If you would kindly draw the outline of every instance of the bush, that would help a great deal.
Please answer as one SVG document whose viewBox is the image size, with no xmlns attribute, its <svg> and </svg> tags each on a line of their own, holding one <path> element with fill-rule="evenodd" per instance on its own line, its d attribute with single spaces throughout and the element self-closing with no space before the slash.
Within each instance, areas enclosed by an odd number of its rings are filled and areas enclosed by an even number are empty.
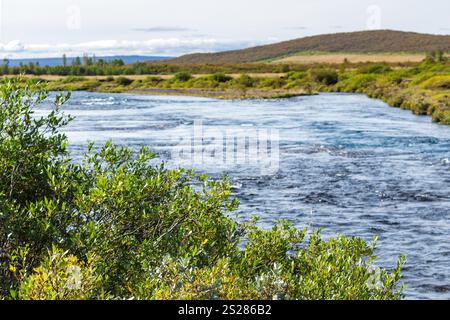
<svg viewBox="0 0 450 320">
<path fill-rule="evenodd" d="M 289 81 L 303 80 L 306 76 L 306 73 L 302 72 L 289 72 L 287 75 L 288 82 Z"/>
<path fill-rule="evenodd" d="M 249 88 L 254 86 L 255 81 L 253 78 L 248 75 L 244 74 L 243 74 L 239 76 L 235 81 L 237 85 L 244 88 Z"/>
<path fill-rule="evenodd" d="M 177 81 L 182 82 L 186 82 L 192 79 L 192 75 L 190 73 L 184 72 L 179 72 L 174 75 L 174 80 Z"/>
<path fill-rule="evenodd" d="M 319 83 L 327 85 L 332 85 L 337 83 L 338 81 L 338 75 L 336 71 L 331 69 L 312 69 L 308 72 L 312 80 Z"/>
<path fill-rule="evenodd" d="M 216 73 L 214 74 L 213 74 L 209 77 L 214 81 L 220 83 L 224 83 L 229 81 L 233 79 L 231 76 L 226 75 L 222 73 Z"/>
<path fill-rule="evenodd" d="M 23 279 L 18 290 L 18 295 L 14 290 L 12 295 L 25 300 L 71 300 L 90 299 L 95 298 L 93 292 L 101 293 L 101 277 L 95 274 L 95 270 L 93 267 L 92 257 L 85 263 L 81 261 L 76 257 L 54 247 L 42 261 L 40 266 L 34 269 L 30 275 Z"/>
<path fill-rule="evenodd" d="M 260 80 L 259 85 L 259 87 L 264 88 L 277 89 L 282 88 L 285 84 L 285 80 L 284 80 L 280 78 L 268 78 Z"/>
<path fill-rule="evenodd" d="M 360 92 L 372 85 L 372 84 L 376 82 L 376 76 L 372 74 L 358 74 L 340 82 L 339 85 L 343 87 L 345 91 L 354 92 Z"/>
<path fill-rule="evenodd" d="M 115 80 L 115 82 L 119 85 L 126 86 L 128 86 L 134 81 L 130 79 L 125 77 L 117 77 Z"/>
<path fill-rule="evenodd" d="M 450 75 L 438 75 L 436 76 L 430 77 L 429 79 L 422 82 L 421 86 L 427 89 L 446 89 L 450 89 Z"/>
<path fill-rule="evenodd" d="M 381 74 L 386 73 L 392 71 L 392 70 L 388 65 L 382 64 L 370 64 L 368 65 L 362 66 L 358 68 L 357 72 L 363 74 Z"/>
<path fill-rule="evenodd" d="M 164 82 L 164 79 L 160 78 L 161 77 L 150 76 L 145 79 L 145 83 L 150 86 L 157 86 L 163 82 Z"/>
<path fill-rule="evenodd" d="M 437 108 L 432 114 L 433 120 L 433 121 L 444 124 L 450 125 L 450 110 Z"/>
<path fill-rule="evenodd" d="M 69 96 L 57 96 L 53 112 L 37 120 L 32 113 L 49 94 L 37 84 L 24 85 L 12 79 L 1 86 L 0 130 L 0 298 L 11 299 L 291 299 L 401 299 L 401 290 L 398 286 L 402 259 L 392 273 L 373 267 L 374 247 L 360 239 L 341 236 L 324 241 L 318 232 L 306 237 L 306 230 L 298 230 L 288 223 L 281 221 L 268 231 L 256 227 L 256 221 L 240 223 L 229 216 L 237 208 L 237 201 L 231 198 L 230 184 L 227 180 L 212 181 L 184 169 L 168 170 L 163 166 L 149 165 L 154 155 L 146 148 L 136 151 L 116 146 L 109 142 L 99 148 L 90 145 L 83 161 L 74 163 L 66 149 L 67 138 L 58 131 L 71 120 L 62 114 L 60 109 Z"/>
</svg>

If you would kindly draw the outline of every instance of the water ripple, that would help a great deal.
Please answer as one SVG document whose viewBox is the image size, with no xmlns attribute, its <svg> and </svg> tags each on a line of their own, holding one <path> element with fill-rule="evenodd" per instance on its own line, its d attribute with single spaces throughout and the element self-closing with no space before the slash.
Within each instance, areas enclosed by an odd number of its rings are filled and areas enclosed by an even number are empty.
<svg viewBox="0 0 450 320">
<path fill-rule="evenodd" d="M 276 175 L 261 176 L 257 168 L 238 165 L 223 169 L 213 164 L 193 167 L 217 178 L 226 173 L 231 179 L 233 192 L 241 202 L 239 211 L 243 219 L 255 214 L 261 215 L 261 224 L 269 227 L 279 218 L 288 218 L 300 227 L 310 226 L 323 228 L 325 237 L 339 233 L 371 239 L 374 234 L 379 235 L 378 263 L 387 268 L 393 268 L 399 255 L 406 254 L 407 262 L 404 272 L 408 298 L 450 299 L 450 127 L 433 124 L 428 117 L 417 117 L 406 111 L 388 107 L 382 102 L 369 99 L 363 95 L 347 94 L 328 94 L 284 100 L 250 101 L 222 101 L 204 98 L 182 97 L 155 97 L 130 95 L 75 92 L 66 112 L 78 117 L 67 130 L 74 156 L 81 156 L 88 140 L 94 139 L 100 143 L 112 138 L 115 143 L 135 147 L 148 144 L 171 166 L 186 165 L 171 161 L 171 151 L 177 142 L 169 137 L 180 136 L 197 120 L 203 120 L 205 128 L 225 128 L 229 126 L 244 128 L 267 128 L 278 129 L 280 133 L 280 169 Z"/>
</svg>

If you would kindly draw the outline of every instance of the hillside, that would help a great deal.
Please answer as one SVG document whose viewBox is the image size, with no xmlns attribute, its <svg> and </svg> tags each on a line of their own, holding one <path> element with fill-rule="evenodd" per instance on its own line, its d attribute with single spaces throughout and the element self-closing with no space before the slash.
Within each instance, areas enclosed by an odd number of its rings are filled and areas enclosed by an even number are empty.
<svg viewBox="0 0 450 320">
<path fill-rule="evenodd" d="M 436 35 L 387 30 L 377 30 L 375 31 L 365 31 L 346 33 L 339 33 L 307 37 L 283 42 L 240 50 L 229 51 L 216 53 L 194 54 L 187 55 L 167 61 L 173 64 L 217 64 L 254 62 L 278 58 L 297 54 L 303 52 L 313 51 L 320 52 L 374 53 L 402 52 L 415 53 L 420 53 L 437 50 L 450 51 L 450 35 Z"/>
</svg>

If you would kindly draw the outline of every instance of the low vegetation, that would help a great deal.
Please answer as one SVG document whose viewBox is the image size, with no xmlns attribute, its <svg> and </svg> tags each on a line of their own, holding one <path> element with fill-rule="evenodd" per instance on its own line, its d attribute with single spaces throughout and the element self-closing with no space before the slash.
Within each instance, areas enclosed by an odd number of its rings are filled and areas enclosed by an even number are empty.
<svg viewBox="0 0 450 320">
<path fill-rule="evenodd" d="M 214 65 L 196 64 L 185 66 L 170 64 L 163 62 L 137 62 L 127 65 L 120 59 L 107 62 L 86 57 L 82 62 L 76 63 L 69 65 L 63 63 L 57 66 L 43 66 L 31 62 L 27 64 L 21 64 L 17 66 L 10 66 L 9 59 L 4 59 L 0 69 L 0 75 L 8 76 L 24 74 L 38 76 L 47 75 L 75 77 L 86 76 L 119 76 L 142 75 L 160 75 L 182 73 L 201 74 L 224 73 L 272 73 L 283 72 L 291 70 L 304 71 L 305 67 L 293 64 L 292 66 L 281 64 L 277 65 L 264 63 L 246 64 L 230 64 Z"/>
<path fill-rule="evenodd" d="M 322 92 L 343 92 L 364 93 L 373 98 L 381 99 L 392 106 L 411 110 L 418 115 L 430 115 L 435 122 L 446 124 L 450 124 L 450 64 L 447 58 L 439 52 L 432 52 L 422 63 L 404 67 L 400 67 L 389 64 L 366 64 L 354 65 L 344 63 L 340 65 L 315 65 L 304 68 L 299 71 L 290 71 L 279 74 L 238 75 L 219 72 L 205 75 L 194 75 L 187 71 L 179 72 L 172 76 L 151 76 L 136 78 L 123 76 L 102 78 L 80 77 L 67 77 L 48 82 L 48 89 L 53 90 L 87 90 L 105 92 L 133 92 L 147 94 L 174 94 L 208 96 L 218 98 L 277 98 L 311 94 Z"/>
<path fill-rule="evenodd" d="M 417 115 L 428 115 L 432 117 L 433 121 L 444 124 L 450 124 L 450 92 L 449 85 L 450 63 L 442 61 L 426 61 L 418 66 L 413 68 L 397 69 L 392 70 L 384 66 L 374 66 L 372 70 L 358 70 L 340 75 L 340 80 L 335 85 L 320 89 L 324 91 L 353 92 L 364 93 L 373 98 L 381 99 L 386 102 L 391 106 L 410 110 Z"/>
<path fill-rule="evenodd" d="M 326 240 L 317 232 L 298 230 L 283 220 L 268 230 L 259 228 L 255 222 L 241 222 L 231 216 L 238 203 L 230 197 L 230 185 L 226 180 L 214 181 L 185 170 L 169 170 L 163 166 L 153 166 L 148 163 L 155 156 L 146 148 L 132 150 L 107 143 L 101 147 L 89 146 L 83 161 L 73 162 L 67 149 L 67 137 L 59 131 L 72 119 L 61 112 L 70 95 L 57 95 L 53 111 L 39 119 L 33 113 L 49 95 L 44 87 L 35 81 L 25 82 L 15 79 L 2 82 L 0 91 L 0 299 L 335 299 L 398 299 L 402 297 L 402 288 L 398 285 L 403 258 L 391 272 L 374 266 L 374 245 L 360 239 L 340 236 Z M 191 81 L 232 82 L 227 77 L 217 75 L 199 80 L 174 78 L 170 83 L 178 85 Z M 235 81 L 249 87 L 255 80 L 244 76 Z M 116 85 L 128 85 L 128 81 L 108 79 Z"/>
</svg>

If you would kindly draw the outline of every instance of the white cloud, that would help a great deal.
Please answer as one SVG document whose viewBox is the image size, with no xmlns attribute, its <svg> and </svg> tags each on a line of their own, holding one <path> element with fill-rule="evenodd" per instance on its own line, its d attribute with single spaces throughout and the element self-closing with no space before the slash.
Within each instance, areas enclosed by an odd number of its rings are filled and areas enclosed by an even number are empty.
<svg viewBox="0 0 450 320">
<path fill-rule="evenodd" d="M 0 55 L 6 56 L 10 58 L 27 58 L 31 57 L 35 58 L 44 57 L 59 57 L 64 53 L 69 56 L 75 56 L 85 54 L 96 54 L 97 56 L 120 55 L 178 55 L 195 52 L 209 52 L 235 49 L 260 44 L 248 41 L 241 41 L 219 40 L 212 38 L 189 38 L 185 39 L 175 38 L 159 38 L 139 41 L 129 40 L 103 40 L 75 43 L 61 43 L 55 44 L 41 43 L 24 45 L 18 40 L 9 42 L 8 44 L 0 44 Z"/>
<path fill-rule="evenodd" d="M 13 40 L 8 43 L 4 44 L 0 43 L 0 52 L 19 52 L 23 50 L 24 50 L 24 45 L 18 40 Z"/>
</svg>

